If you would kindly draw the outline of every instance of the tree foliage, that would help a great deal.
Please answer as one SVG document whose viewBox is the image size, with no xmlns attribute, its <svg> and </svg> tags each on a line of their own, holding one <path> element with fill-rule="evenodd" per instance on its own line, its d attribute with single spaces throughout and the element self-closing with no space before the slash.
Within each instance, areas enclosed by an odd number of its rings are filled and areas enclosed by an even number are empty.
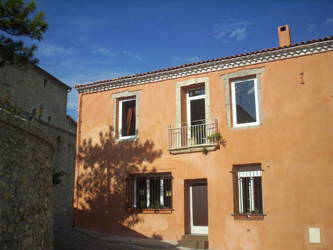
<svg viewBox="0 0 333 250">
<path fill-rule="evenodd" d="M 34 56 L 34 52 L 37 48 L 36 45 L 26 46 L 22 40 L 17 40 L 17 37 L 23 38 L 24 37 L 40 41 L 43 37 L 44 32 L 48 29 L 48 25 L 45 21 L 43 12 L 39 12 L 35 13 L 36 7 L 35 1 L 26 2 L 23 0 L 0 0 L 0 65 L 9 64 L 24 64 L 28 62 L 38 63 L 38 61 Z"/>
</svg>

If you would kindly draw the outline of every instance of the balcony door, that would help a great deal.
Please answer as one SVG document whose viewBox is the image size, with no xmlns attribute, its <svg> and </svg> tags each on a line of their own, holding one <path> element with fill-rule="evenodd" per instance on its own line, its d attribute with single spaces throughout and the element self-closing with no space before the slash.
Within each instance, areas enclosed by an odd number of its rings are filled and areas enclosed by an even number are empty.
<svg viewBox="0 0 333 250">
<path fill-rule="evenodd" d="M 206 97 L 204 88 L 197 89 L 187 90 L 187 122 L 189 130 L 188 132 L 189 142 L 190 145 L 203 144 L 206 142 L 206 135 L 205 122 L 206 118 L 205 111 L 205 99 Z"/>
</svg>

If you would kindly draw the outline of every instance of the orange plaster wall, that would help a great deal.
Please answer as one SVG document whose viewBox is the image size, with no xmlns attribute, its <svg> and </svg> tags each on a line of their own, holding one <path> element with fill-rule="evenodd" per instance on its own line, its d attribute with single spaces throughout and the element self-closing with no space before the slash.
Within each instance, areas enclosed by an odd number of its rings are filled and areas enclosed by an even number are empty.
<svg viewBox="0 0 333 250">
<path fill-rule="evenodd" d="M 84 163 L 78 159 L 77 166 L 77 176 L 83 176 L 98 170 L 102 166 L 103 170 L 90 181 L 103 180 L 99 186 L 99 197 L 94 197 L 95 193 L 81 185 L 76 188 L 81 190 L 74 205 L 76 213 L 76 226 L 109 233 L 158 238 L 179 241 L 184 233 L 184 179 L 207 178 L 208 184 L 209 230 L 209 248 L 227 250 L 304 249 L 333 250 L 333 167 L 333 52 L 319 54 L 277 61 L 269 63 L 140 85 L 90 94 L 81 95 L 78 148 L 79 155 L 84 140 L 92 142 L 89 152 L 94 156 Z M 200 77 L 209 77 L 211 117 L 218 119 L 219 129 L 228 145 L 206 155 L 199 152 L 190 154 L 170 155 L 167 149 L 167 126 L 176 123 L 176 82 Z M 261 84 L 263 124 L 256 128 L 236 129 L 228 128 L 225 104 L 224 83 L 221 75 L 239 71 L 244 68 L 259 68 L 264 67 Z M 127 172 L 141 172 L 144 171 L 171 172 L 173 176 L 173 213 L 169 215 L 163 214 L 139 214 L 134 218 L 129 216 L 125 210 L 124 185 Z M 263 196 L 265 219 L 259 221 L 235 220 L 233 216 L 233 192 L 232 177 L 229 172 L 234 164 L 246 164 L 249 163 L 261 163 L 263 170 Z M 123 142 L 105 143 L 113 148 L 102 148 L 95 145 L 101 145 L 100 133 L 107 133 L 113 124 L 113 103 L 111 95 L 118 92 L 142 90 L 139 105 L 139 141 L 129 146 Z M 308 227 L 320 227 L 322 244 L 309 244 L 307 237 Z M 88 199 L 94 205 L 91 209 L 84 205 Z M 110 197 L 113 191 L 119 195 L 116 199 Z M 112 182 L 109 177 L 116 175 L 120 177 Z M 113 186 L 114 181 L 119 181 L 117 185 Z"/>
</svg>

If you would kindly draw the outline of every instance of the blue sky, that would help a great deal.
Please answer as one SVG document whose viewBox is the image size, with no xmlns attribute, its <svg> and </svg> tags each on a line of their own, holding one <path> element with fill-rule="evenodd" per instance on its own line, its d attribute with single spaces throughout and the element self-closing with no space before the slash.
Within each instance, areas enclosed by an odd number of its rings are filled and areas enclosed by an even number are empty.
<svg viewBox="0 0 333 250">
<path fill-rule="evenodd" d="M 124 0 L 120 1 L 106 0 L 85 1 L 69 0 L 37 0 L 38 9 L 44 11 L 46 20 L 49 24 L 49 29 L 46 33 L 43 40 L 37 44 L 39 48 L 36 55 L 40 60 L 40 66 L 70 86 L 80 83 L 102 80 L 203 60 L 274 47 L 278 46 L 277 31 L 277 26 L 286 24 L 290 25 L 293 43 L 333 35 L 333 1 L 314 0 L 310 1 L 293 0 L 285 1 L 256 1 L 172 0 Z M 77 101 L 77 93 L 74 88 L 69 95 L 68 104 L 68 113 L 76 119 Z"/>
</svg>

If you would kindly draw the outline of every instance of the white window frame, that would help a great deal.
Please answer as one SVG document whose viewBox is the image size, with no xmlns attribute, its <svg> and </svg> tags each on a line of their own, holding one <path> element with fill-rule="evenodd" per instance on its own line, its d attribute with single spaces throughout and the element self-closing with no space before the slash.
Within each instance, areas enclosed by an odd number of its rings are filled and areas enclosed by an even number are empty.
<svg viewBox="0 0 333 250">
<path fill-rule="evenodd" d="M 190 97 L 189 94 L 190 90 L 191 91 L 202 89 L 206 90 L 204 89 L 206 88 L 202 87 L 200 88 L 190 89 L 186 91 L 186 95 L 187 103 L 186 102 L 187 110 L 187 120 L 188 126 L 191 126 L 191 110 L 190 105 L 192 100 L 196 100 L 203 99 L 205 100 L 205 110 L 206 108 L 206 94 L 203 94 L 195 96 Z M 206 109 L 205 111 L 205 116 L 206 114 Z M 206 120 L 206 117 L 205 118 Z"/>
<path fill-rule="evenodd" d="M 205 97 L 205 119 L 210 122 L 210 90 L 209 77 L 202 77 L 200 78 L 192 78 L 192 79 L 176 83 L 176 126 L 181 128 L 182 124 L 182 104 L 181 106 L 182 101 L 181 92 L 182 92 L 182 88 L 187 87 L 185 88 L 191 87 L 191 85 L 203 84 L 204 86 L 206 99 Z"/>
<path fill-rule="evenodd" d="M 205 103 L 205 125 L 206 123 L 206 92 L 205 87 L 199 87 L 201 88 L 196 88 L 187 90 L 186 93 L 186 108 L 187 116 L 188 134 L 188 138 L 189 140 L 192 136 L 191 125 L 191 101 L 194 100 L 204 99 Z M 189 94 L 190 91 L 199 90 L 199 89 L 203 89 L 205 90 L 205 94 L 203 94 L 195 96 L 190 97 Z"/>
<path fill-rule="evenodd" d="M 257 79 L 255 78 L 249 78 L 247 79 L 235 80 L 231 82 L 232 107 L 232 115 L 233 127 L 243 127 L 256 126 L 260 124 L 259 104 L 258 95 L 258 90 Z M 237 121 L 237 117 L 236 100 L 235 85 L 246 81 L 250 81 L 253 80 L 254 86 L 255 105 L 256 115 L 256 120 L 257 121 L 253 122 L 238 124 Z"/>
<path fill-rule="evenodd" d="M 135 106 L 137 106 L 137 102 L 136 98 L 127 98 L 129 99 L 119 100 L 119 104 L 118 123 L 118 129 L 119 139 L 123 140 L 124 139 L 132 139 L 136 137 L 136 123 L 135 126 L 135 133 L 134 135 L 126 136 L 122 136 L 122 119 L 123 103 L 135 100 Z M 136 109 L 135 107 L 135 111 L 136 113 Z"/>
<path fill-rule="evenodd" d="M 238 211 L 240 214 L 244 214 L 243 197 L 243 191 L 242 178 L 250 178 L 249 192 L 250 200 L 250 212 L 255 211 L 254 202 L 254 182 L 253 177 L 261 177 L 262 179 L 262 170 L 247 170 L 245 171 L 239 170 L 237 171 L 238 183 Z"/>
</svg>

